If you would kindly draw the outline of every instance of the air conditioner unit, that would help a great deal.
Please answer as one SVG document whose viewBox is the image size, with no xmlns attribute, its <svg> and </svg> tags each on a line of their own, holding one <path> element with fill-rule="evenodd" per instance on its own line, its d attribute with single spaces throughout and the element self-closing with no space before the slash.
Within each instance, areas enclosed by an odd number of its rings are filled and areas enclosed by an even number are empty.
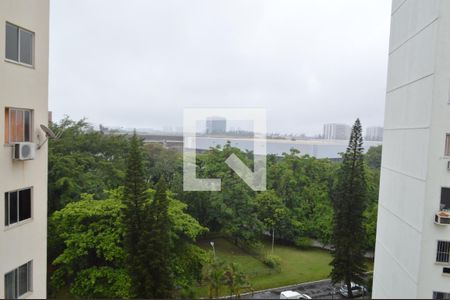
<svg viewBox="0 0 450 300">
<path fill-rule="evenodd" d="M 450 161 L 448 161 L 447 164 L 447 169 L 450 170 Z"/>
<path fill-rule="evenodd" d="M 36 144 L 28 142 L 22 142 L 18 143 L 13 144 L 13 159 L 16 160 L 32 160 L 35 158 L 36 148 Z"/>
</svg>

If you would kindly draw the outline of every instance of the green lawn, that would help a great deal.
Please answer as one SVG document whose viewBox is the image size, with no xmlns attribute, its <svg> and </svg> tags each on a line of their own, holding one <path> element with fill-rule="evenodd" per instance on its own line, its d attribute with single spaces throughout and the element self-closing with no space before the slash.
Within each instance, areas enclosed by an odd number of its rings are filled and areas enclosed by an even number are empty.
<svg viewBox="0 0 450 300">
<path fill-rule="evenodd" d="M 331 270 L 329 264 L 331 260 L 331 256 L 328 251 L 317 249 L 301 250 L 295 247 L 279 245 L 275 245 L 274 254 L 280 257 L 282 261 L 280 271 L 277 272 L 271 269 L 258 260 L 239 249 L 224 239 L 214 239 L 217 257 L 226 261 L 239 263 L 248 276 L 254 290 L 258 290 L 311 281 L 323 279 L 327 278 Z M 197 291 L 197 296 L 202 297 L 207 297 L 207 287 L 200 287 Z M 212 249 L 207 240 L 199 243 L 201 247 L 208 250 Z M 265 251 L 270 252 L 270 244 L 265 242 Z M 225 288 L 220 294 L 226 294 Z"/>
</svg>

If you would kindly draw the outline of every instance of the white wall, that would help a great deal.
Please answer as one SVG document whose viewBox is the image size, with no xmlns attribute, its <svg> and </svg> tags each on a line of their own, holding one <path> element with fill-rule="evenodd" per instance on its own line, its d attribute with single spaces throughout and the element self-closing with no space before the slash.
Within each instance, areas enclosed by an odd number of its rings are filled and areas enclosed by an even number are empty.
<svg viewBox="0 0 450 300">
<path fill-rule="evenodd" d="M 47 202 L 47 145 L 38 151 L 35 160 L 23 162 L 11 161 L 11 148 L 5 144 L 4 131 L 5 122 L 4 117 L 5 107 L 15 107 L 33 109 L 34 116 L 33 129 L 34 127 L 33 141 L 38 142 L 39 124 L 48 124 L 48 50 L 49 38 L 48 34 L 49 18 L 49 0 L 30 1 L 24 0 L 0 0 L 0 171 L 0 298 L 4 298 L 4 274 L 31 260 L 33 261 L 33 292 L 26 296 L 32 298 L 46 298 L 46 278 Z M 5 61 L 5 25 L 6 21 L 35 32 L 34 69 Z M 18 226 L 5 227 L 4 216 L 4 192 L 33 186 L 32 220 Z"/>
<path fill-rule="evenodd" d="M 450 132 L 450 108 L 448 101 L 450 82 L 450 1 L 440 0 L 393 0 L 385 120 L 385 126 L 380 191 L 373 291 L 373 298 L 432 298 L 433 291 L 450 292 L 450 278 L 442 274 L 442 266 L 435 263 L 437 240 L 450 240 L 450 226 L 441 226 L 434 224 L 434 215 L 439 209 L 441 187 L 450 185 L 450 174 L 447 169 L 447 162 L 450 158 L 444 158 L 445 135 Z"/>
</svg>

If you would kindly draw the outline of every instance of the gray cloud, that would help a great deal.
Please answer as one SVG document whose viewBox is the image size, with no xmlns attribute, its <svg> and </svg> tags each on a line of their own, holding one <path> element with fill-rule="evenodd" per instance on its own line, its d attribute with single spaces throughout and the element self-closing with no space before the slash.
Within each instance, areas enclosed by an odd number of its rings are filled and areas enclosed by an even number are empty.
<svg viewBox="0 0 450 300">
<path fill-rule="evenodd" d="M 180 126 L 184 107 L 207 106 L 267 107 L 269 131 L 319 133 L 325 122 L 353 122 L 356 117 L 360 117 L 364 125 L 382 125 L 383 120 L 389 33 L 390 1 L 333 0 L 325 1 L 249 1 L 235 0 L 205 1 L 93 0 L 51 0 L 50 107 L 57 119 L 65 113 L 76 119 L 86 116 L 90 122 L 129 127 L 161 127 L 165 125 Z"/>
</svg>

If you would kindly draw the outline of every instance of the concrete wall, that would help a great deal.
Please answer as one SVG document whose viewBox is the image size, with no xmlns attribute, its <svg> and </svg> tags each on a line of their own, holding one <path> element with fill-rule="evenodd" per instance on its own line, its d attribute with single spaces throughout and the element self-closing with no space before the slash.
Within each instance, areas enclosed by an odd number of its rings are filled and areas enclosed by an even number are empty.
<svg viewBox="0 0 450 300">
<path fill-rule="evenodd" d="M 11 161 L 11 147 L 5 144 L 4 131 L 5 122 L 4 117 L 5 107 L 27 108 L 33 110 L 33 142 L 37 143 L 43 139 L 43 134 L 39 128 L 39 124 L 48 124 L 48 86 L 49 0 L 34 1 L 22 0 L 0 0 L 0 7 L 0 152 L 0 294 L 0 298 L 4 298 L 4 274 L 31 260 L 33 261 L 33 292 L 24 296 L 31 298 L 46 298 L 46 281 L 47 199 L 47 145 L 37 151 L 35 159 L 30 161 Z M 19 26 L 35 33 L 34 40 L 34 67 L 28 67 L 5 61 L 5 25 L 6 21 Z M 31 186 L 33 187 L 32 204 L 32 219 L 16 226 L 5 227 L 4 196 L 5 192 Z"/>
<path fill-rule="evenodd" d="M 450 80 L 450 1 L 436 0 L 395 0 L 392 6 L 391 29 L 385 120 L 385 126 L 380 191 L 373 291 L 373 298 L 431 298 L 434 291 L 450 293 L 450 278 L 442 274 L 442 266 L 435 263 L 437 240 L 450 240 L 450 226 L 441 226 L 434 224 L 434 215 L 439 209 L 441 187 L 450 185 L 450 174 L 447 169 L 448 158 L 444 157 L 445 141 L 446 133 L 450 133 L 450 108 L 448 102 Z"/>
</svg>

